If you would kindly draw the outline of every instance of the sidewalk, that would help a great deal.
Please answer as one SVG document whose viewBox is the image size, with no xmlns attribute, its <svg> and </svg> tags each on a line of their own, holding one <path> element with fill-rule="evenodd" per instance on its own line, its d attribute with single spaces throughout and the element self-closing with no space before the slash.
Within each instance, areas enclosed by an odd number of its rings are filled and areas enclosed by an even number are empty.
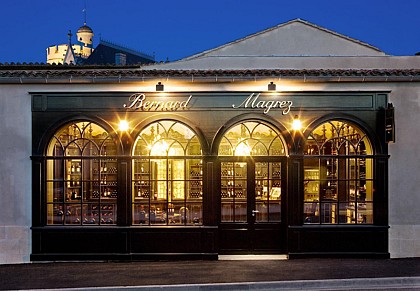
<svg viewBox="0 0 420 291">
<path fill-rule="evenodd" d="M 168 289 L 173 290 L 312 290 L 349 290 L 353 288 L 367 290 L 394 288 L 406 286 L 403 290 L 420 290 L 420 258 L 383 260 L 373 259 L 307 259 L 285 260 L 205 261 L 170 261 L 148 262 L 70 262 L 40 263 L 13 265 L 0 265 L 0 290 L 82 288 L 90 290 L 115 290 L 119 289 L 140 290 Z"/>
</svg>

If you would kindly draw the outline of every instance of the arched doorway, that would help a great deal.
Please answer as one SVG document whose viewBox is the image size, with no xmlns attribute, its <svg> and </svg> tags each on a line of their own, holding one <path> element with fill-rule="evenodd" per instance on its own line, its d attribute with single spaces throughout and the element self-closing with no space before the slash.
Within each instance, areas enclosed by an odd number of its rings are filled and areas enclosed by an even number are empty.
<svg viewBox="0 0 420 291">
<path fill-rule="evenodd" d="M 225 132 L 218 147 L 218 155 L 220 175 L 219 193 L 220 203 L 219 228 L 219 245 L 220 253 L 280 253 L 284 251 L 285 243 L 285 235 L 286 171 L 286 149 L 282 139 L 273 128 L 259 121 L 246 121 L 235 125 Z"/>
</svg>

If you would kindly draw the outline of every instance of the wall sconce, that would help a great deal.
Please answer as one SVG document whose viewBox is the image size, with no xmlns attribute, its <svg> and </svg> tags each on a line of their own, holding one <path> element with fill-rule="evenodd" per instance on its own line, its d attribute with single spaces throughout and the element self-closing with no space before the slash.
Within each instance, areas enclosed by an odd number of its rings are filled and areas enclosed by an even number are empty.
<svg viewBox="0 0 420 291">
<path fill-rule="evenodd" d="M 385 111 L 385 138 L 386 142 L 395 142 L 395 124 L 394 111 L 394 107 L 392 103 L 388 103 L 388 105 Z"/>
<path fill-rule="evenodd" d="M 268 85 L 268 90 L 271 91 L 275 91 L 276 89 L 276 84 L 272 82 L 271 81 Z"/>
<path fill-rule="evenodd" d="M 164 91 L 164 85 L 160 82 L 159 81 L 156 85 L 156 91 Z"/>
<path fill-rule="evenodd" d="M 299 115 L 295 115 L 294 118 L 292 125 L 292 129 L 295 131 L 300 131 L 302 127 L 302 124 L 298 116 Z"/>
<path fill-rule="evenodd" d="M 127 131 L 129 129 L 129 125 L 127 121 L 126 120 L 122 120 L 120 121 L 118 126 L 120 131 L 123 132 Z"/>
</svg>

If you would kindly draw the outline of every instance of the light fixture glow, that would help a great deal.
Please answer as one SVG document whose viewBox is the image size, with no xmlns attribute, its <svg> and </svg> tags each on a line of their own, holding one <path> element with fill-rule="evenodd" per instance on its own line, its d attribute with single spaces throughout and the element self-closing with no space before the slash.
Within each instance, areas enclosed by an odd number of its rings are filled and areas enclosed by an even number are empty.
<svg viewBox="0 0 420 291">
<path fill-rule="evenodd" d="M 151 149 L 151 153 L 149 154 L 159 156 L 164 156 L 168 154 L 169 145 L 164 141 L 162 140 L 160 140 L 150 147 Z"/>
<path fill-rule="evenodd" d="M 119 125 L 119 130 L 122 131 L 127 131 L 129 129 L 129 125 L 127 121 L 125 120 L 120 120 Z"/>
<path fill-rule="evenodd" d="M 242 142 L 236 147 L 235 152 L 235 156 L 249 156 L 251 154 L 251 150 L 249 146 L 246 142 Z"/>
<path fill-rule="evenodd" d="M 298 116 L 299 115 L 295 115 L 292 125 L 292 129 L 295 131 L 297 131 L 301 130 L 302 126 L 302 124 Z"/>
</svg>

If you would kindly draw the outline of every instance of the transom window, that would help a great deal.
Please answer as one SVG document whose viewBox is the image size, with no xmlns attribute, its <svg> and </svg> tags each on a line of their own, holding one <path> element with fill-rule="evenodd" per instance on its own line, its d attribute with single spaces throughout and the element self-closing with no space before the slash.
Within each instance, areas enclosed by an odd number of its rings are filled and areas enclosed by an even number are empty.
<svg viewBox="0 0 420 291">
<path fill-rule="evenodd" d="M 219 146 L 219 155 L 224 156 L 274 156 L 285 155 L 285 151 L 283 143 L 275 131 L 273 131 L 270 127 L 258 122 L 244 122 L 233 127 L 225 134 Z"/>
<path fill-rule="evenodd" d="M 373 161 L 371 144 L 365 133 L 359 127 L 347 122 L 335 120 L 326 122 L 318 127 L 310 133 L 305 146 L 304 173 L 304 223 L 311 224 L 373 224 Z"/>
<path fill-rule="evenodd" d="M 160 121 L 149 125 L 137 137 L 133 150 L 133 183 L 132 187 L 133 215 L 133 224 L 138 225 L 193 225 L 202 224 L 203 175 L 201 146 L 197 135 L 188 127 L 181 123 L 173 121 Z"/>
<path fill-rule="evenodd" d="M 116 146 L 108 132 L 103 127 L 88 121 L 81 121 L 65 125 L 55 133 L 48 146 L 46 159 L 47 167 L 46 193 L 47 197 L 47 224 L 52 225 L 115 225 L 117 221 L 117 165 L 115 157 L 117 151 Z"/>
</svg>

